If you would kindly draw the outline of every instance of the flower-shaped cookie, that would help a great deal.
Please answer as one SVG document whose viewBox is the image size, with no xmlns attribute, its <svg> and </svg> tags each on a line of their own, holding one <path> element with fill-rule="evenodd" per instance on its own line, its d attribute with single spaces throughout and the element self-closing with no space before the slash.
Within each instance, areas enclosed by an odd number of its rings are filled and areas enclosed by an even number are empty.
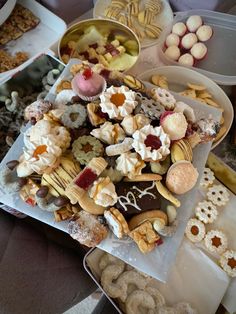
<svg viewBox="0 0 236 314">
<path fill-rule="evenodd" d="M 18 176 L 22 177 L 29 175 L 34 172 L 41 174 L 47 171 L 50 171 L 57 161 L 59 156 L 62 154 L 62 150 L 58 144 L 57 138 L 51 135 L 49 136 L 44 136 L 39 139 L 37 143 L 28 141 L 30 139 L 25 140 L 25 145 L 24 149 L 23 161 L 19 164 L 17 168 L 17 172 Z"/>
<path fill-rule="evenodd" d="M 220 260 L 220 264 L 223 269 L 228 275 L 232 277 L 236 277 L 236 251 L 231 250 L 227 250 L 221 255 Z"/>
<path fill-rule="evenodd" d="M 122 141 L 125 137 L 125 133 L 118 123 L 114 124 L 114 125 L 110 122 L 105 122 L 104 124 L 99 127 L 101 128 L 94 129 L 89 133 L 103 142 L 107 144 L 116 144 Z"/>
<path fill-rule="evenodd" d="M 204 187 L 208 187 L 208 186 L 212 185 L 215 179 L 214 172 L 209 168 L 204 168 L 204 170 L 200 183 L 200 185 Z"/>
<path fill-rule="evenodd" d="M 144 161 L 140 160 L 140 158 L 137 153 L 136 153 L 127 152 L 122 154 L 117 158 L 116 163 L 116 169 L 118 170 L 124 175 L 131 177 L 136 175 L 140 175 L 142 170 L 145 166 L 145 165 Z"/>
<path fill-rule="evenodd" d="M 203 240 L 205 235 L 205 225 L 200 221 L 197 219 L 193 218 L 188 221 L 185 231 L 185 233 L 187 237 L 190 241 L 195 243 Z"/>
<path fill-rule="evenodd" d="M 173 95 L 168 91 L 164 89 L 160 88 L 155 88 L 152 90 L 153 96 L 153 98 L 161 103 L 166 109 L 167 110 L 171 110 L 175 108 L 175 105 L 176 101 Z"/>
<path fill-rule="evenodd" d="M 214 205 L 209 201 L 202 201 L 204 202 L 199 202 L 198 205 L 195 210 L 196 217 L 205 224 L 214 222 L 216 219 L 218 215 L 218 212 L 215 205 Z"/>
<path fill-rule="evenodd" d="M 123 118 L 124 117 L 132 113 L 137 104 L 137 101 L 135 101 L 135 92 L 131 90 L 127 87 L 126 86 L 116 87 L 112 86 L 108 88 L 107 88 L 105 92 L 101 95 L 100 96 L 101 103 L 100 104 L 102 111 L 103 112 L 108 114 L 109 118 L 114 119 L 122 120 Z"/>
<path fill-rule="evenodd" d="M 211 252 L 214 253 L 222 254 L 225 250 L 226 251 L 228 243 L 226 235 L 221 231 L 217 230 L 210 230 L 206 235 L 204 240 L 206 248 Z"/>
<path fill-rule="evenodd" d="M 140 155 L 143 160 L 148 161 L 157 161 L 170 154 L 170 149 L 169 151 L 170 143 L 170 139 L 168 135 L 164 132 L 161 126 L 159 127 L 154 127 L 150 125 L 146 125 L 148 126 L 145 126 L 141 129 L 136 131 L 133 135 L 134 141 L 132 145 L 136 152 Z"/>
<path fill-rule="evenodd" d="M 210 187 L 207 193 L 207 198 L 215 205 L 220 206 L 224 206 L 229 200 L 229 193 L 226 188 L 222 185 L 212 185 L 214 186 Z"/>
</svg>

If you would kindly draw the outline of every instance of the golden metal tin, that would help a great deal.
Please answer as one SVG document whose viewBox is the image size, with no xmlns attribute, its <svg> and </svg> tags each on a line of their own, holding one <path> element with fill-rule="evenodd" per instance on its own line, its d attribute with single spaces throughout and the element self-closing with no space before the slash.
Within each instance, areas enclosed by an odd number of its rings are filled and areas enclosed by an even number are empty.
<svg viewBox="0 0 236 314">
<path fill-rule="evenodd" d="M 126 26 L 118 22 L 107 19 L 87 19 L 89 20 L 84 20 L 73 25 L 69 28 L 67 30 L 61 38 L 58 45 L 58 55 L 61 60 L 66 63 L 62 58 L 62 52 L 63 48 L 65 49 L 70 41 L 78 42 L 79 39 L 90 26 L 95 26 L 98 31 L 105 36 L 112 37 L 119 35 L 124 36 L 126 40 L 133 40 L 136 44 L 136 49 L 132 52 L 134 52 L 133 56 L 137 58 L 132 58 L 133 62 L 128 64 L 124 71 L 128 71 L 137 61 L 140 54 L 141 46 L 138 38 L 134 32 Z M 76 56 L 72 56 L 73 58 Z M 109 69 L 113 70 L 112 68 Z"/>
</svg>

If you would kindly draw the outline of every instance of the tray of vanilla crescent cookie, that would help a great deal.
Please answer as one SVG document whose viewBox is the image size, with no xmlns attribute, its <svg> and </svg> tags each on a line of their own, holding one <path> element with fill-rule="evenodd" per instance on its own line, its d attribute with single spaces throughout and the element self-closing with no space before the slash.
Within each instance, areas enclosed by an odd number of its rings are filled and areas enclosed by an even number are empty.
<svg viewBox="0 0 236 314">
<path fill-rule="evenodd" d="M 182 240 L 187 222 L 191 215 L 192 207 L 196 192 L 212 142 L 218 131 L 221 112 L 214 108 L 200 104 L 196 101 L 160 88 L 149 88 L 132 76 L 106 70 L 102 65 L 91 66 L 72 59 L 52 88 L 44 101 L 40 100 L 29 105 L 25 110 L 25 118 L 29 120 L 29 124 L 16 141 L 1 164 L 1 182 L 0 201 L 7 205 L 67 232 L 80 243 L 89 247 L 98 247 L 116 256 L 142 271 L 162 281 L 166 280 L 168 271 L 175 258 L 179 246 Z"/>
</svg>

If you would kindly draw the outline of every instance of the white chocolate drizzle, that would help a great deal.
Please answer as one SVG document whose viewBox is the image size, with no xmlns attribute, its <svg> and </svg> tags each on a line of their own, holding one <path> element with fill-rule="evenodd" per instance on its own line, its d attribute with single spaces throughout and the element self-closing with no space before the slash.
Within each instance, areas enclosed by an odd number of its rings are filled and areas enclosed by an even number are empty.
<svg viewBox="0 0 236 314">
<path fill-rule="evenodd" d="M 131 206 L 140 211 L 142 210 L 138 205 L 134 194 L 132 194 L 134 193 L 130 191 L 125 195 L 127 196 L 120 196 L 118 197 L 118 201 L 125 211 L 129 211 L 128 210 L 127 206 Z M 141 194 L 137 196 L 139 197 L 137 198 L 141 198 L 146 195 L 149 195 L 155 199 L 156 197 L 156 195 L 147 191 L 153 189 L 155 185 L 155 182 L 153 181 L 152 185 L 143 190 L 143 191 L 138 188 L 135 186 L 134 186 L 131 188 L 136 190 Z"/>
<path fill-rule="evenodd" d="M 153 181 L 152 185 L 149 187 L 148 187 L 142 191 L 143 190 L 141 190 L 135 186 L 134 186 L 131 188 L 136 190 L 141 194 L 137 197 L 141 198 L 146 195 L 149 195 L 153 197 L 153 198 L 157 198 L 156 197 L 153 193 L 147 191 L 153 189 L 155 186 L 155 182 Z"/>
</svg>

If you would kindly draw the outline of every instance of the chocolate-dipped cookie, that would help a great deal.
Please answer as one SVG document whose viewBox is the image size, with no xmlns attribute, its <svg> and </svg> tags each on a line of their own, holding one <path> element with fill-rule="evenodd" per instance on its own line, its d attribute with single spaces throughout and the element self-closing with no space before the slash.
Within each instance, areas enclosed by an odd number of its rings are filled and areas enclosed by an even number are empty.
<svg viewBox="0 0 236 314">
<path fill-rule="evenodd" d="M 119 209 L 126 218 L 130 218 L 132 215 L 140 213 L 141 211 L 145 211 L 153 209 L 159 209 L 161 202 L 160 196 L 156 188 L 155 182 L 121 182 L 116 185 L 116 190 L 118 197 L 118 201 L 115 205 L 116 208 Z"/>
</svg>

